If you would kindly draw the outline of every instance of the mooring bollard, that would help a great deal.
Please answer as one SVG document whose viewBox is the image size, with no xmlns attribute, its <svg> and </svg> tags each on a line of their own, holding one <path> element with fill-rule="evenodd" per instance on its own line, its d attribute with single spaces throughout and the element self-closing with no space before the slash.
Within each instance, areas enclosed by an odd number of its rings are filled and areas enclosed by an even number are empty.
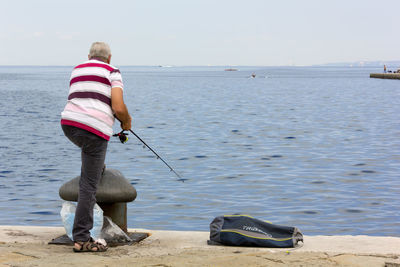
<svg viewBox="0 0 400 267">
<path fill-rule="evenodd" d="M 114 223 L 118 225 L 127 234 L 127 203 L 135 200 L 137 193 L 135 189 L 123 175 L 118 170 L 110 169 L 105 169 L 98 185 L 96 195 L 97 204 L 102 208 L 104 216 L 110 217 Z M 77 177 L 62 185 L 59 190 L 59 194 L 62 199 L 68 201 L 78 201 L 79 183 L 80 176 Z"/>
</svg>

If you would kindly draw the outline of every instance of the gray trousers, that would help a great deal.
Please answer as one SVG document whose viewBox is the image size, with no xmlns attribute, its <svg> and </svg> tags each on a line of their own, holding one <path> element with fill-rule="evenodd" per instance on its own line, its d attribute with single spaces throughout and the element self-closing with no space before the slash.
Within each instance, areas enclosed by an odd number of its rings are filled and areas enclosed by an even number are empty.
<svg viewBox="0 0 400 267">
<path fill-rule="evenodd" d="M 91 230 L 93 226 L 93 209 L 96 202 L 96 196 L 97 185 L 101 177 L 104 164 L 108 141 L 88 131 L 72 126 L 62 125 L 62 128 L 66 137 L 74 144 L 81 148 L 81 158 L 82 162 L 81 171 L 81 176 L 79 182 L 79 189 L 78 200 L 73 229 L 73 238 L 75 242 L 84 242 L 90 240 L 90 235 L 89 230 Z"/>
</svg>

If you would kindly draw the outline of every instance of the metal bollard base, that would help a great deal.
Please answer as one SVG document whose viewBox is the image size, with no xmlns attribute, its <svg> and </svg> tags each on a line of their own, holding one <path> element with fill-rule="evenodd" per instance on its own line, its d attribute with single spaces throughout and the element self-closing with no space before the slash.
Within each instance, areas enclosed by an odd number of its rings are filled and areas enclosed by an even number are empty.
<svg viewBox="0 0 400 267">
<path fill-rule="evenodd" d="M 97 203 L 101 208 L 103 211 L 103 215 L 106 216 L 110 217 L 113 222 L 117 225 L 126 233 L 127 233 L 127 203 L 123 202 L 121 203 Z"/>
</svg>

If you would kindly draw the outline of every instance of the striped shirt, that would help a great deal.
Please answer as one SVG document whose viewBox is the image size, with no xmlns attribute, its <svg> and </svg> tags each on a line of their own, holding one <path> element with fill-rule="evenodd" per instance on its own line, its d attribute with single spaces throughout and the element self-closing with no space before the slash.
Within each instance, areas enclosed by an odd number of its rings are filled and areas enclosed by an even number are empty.
<svg viewBox="0 0 400 267">
<path fill-rule="evenodd" d="M 61 115 L 61 124 L 73 126 L 84 129 L 97 135 L 107 140 L 109 140 L 113 132 L 114 116 L 111 106 L 111 88 L 118 87 L 123 89 L 123 84 L 121 75 L 118 69 L 106 63 L 95 59 L 91 59 L 75 67 L 72 72 L 70 80 L 69 94 L 67 103 Z"/>
</svg>

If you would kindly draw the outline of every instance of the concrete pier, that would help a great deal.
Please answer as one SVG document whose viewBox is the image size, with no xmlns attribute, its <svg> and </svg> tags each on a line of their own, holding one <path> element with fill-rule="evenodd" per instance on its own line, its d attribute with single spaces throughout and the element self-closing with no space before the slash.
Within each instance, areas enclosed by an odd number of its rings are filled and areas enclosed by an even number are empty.
<svg viewBox="0 0 400 267">
<path fill-rule="evenodd" d="M 354 236 L 304 236 L 304 245 L 297 248 L 281 249 L 217 246 L 206 245 L 210 232 L 176 231 L 169 231 L 138 229 L 129 229 L 130 232 L 149 232 L 151 236 L 136 244 L 130 246 L 112 247 L 106 252 L 100 254 L 72 252 L 72 246 L 56 245 L 47 244 L 51 239 L 66 233 L 63 227 L 11 226 L 0 226 L 0 266 L 59 266 L 166 266 L 315 266 L 400 266 L 400 237 Z"/>
<path fill-rule="evenodd" d="M 400 79 L 400 73 L 371 73 L 370 76 L 370 78 L 374 78 L 387 79 Z"/>
</svg>

